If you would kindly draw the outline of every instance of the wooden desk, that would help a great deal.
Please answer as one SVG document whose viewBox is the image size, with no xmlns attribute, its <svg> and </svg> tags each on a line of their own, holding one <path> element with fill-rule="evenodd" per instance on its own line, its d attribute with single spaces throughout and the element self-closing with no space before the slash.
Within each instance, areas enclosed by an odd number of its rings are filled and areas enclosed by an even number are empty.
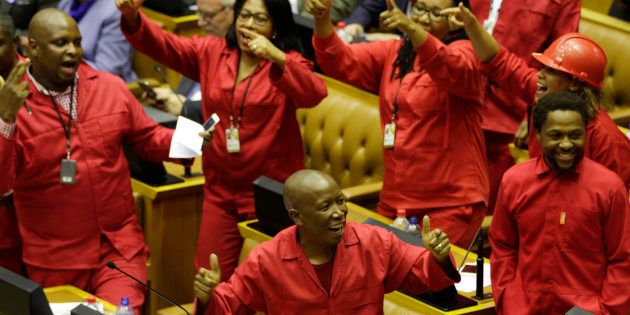
<svg viewBox="0 0 630 315">
<path fill-rule="evenodd" d="M 80 289 L 70 285 L 66 285 L 62 286 L 59 286 L 47 288 L 44 288 L 44 292 L 50 304 L 51 303 L 81 302 L 90 296 L 94 296 Z M 115 313 L 117 307 L 110 303 L 97 297 L 97 301 L 103 304 L 104 310 L 107 312 Z"/>
<path fill-rule="evenodd" d="M 406 295 L 396 291 L 385 296 L 384 310 L 385 314 L 390 314 L 394 315 L 405 314 L 411 315 L 420 314 L 495 314 L 494 307 L 494 301 L 491 299 L 482 300 L 478 305 L 449 312 L 445 312 L 428 305 Z M 247 224 L 257 221 L 253 220 L 239 223 L 238 227 L 241 235 L 245 240 L 242 252 L 240 258 L 243 259 L 255 245 L 262 242 L 270 239 L 271 237 L 247 226 Z M 349 221 L 362 222 L 369 218 L 373 218 L 387 224 L 391 223 L 392 220 L 352 203 L 347 203 L 349 210 L 347 218 Z M 451 245 L 453 255 L 458 266 L 463 260 L 466 250 Z M 467 257 L 466 262 L 475 262 L 477 258 L 475 254 L 471 253 Z M 474 293 L 459 292 L 462 296 L 473 297 Z M 484 288 L 484 293 L 491 293 L 491 287 L 489 286 Z"/>
<path fill-rule="evenodd" d="M 154 187 L 133 179 L 132 184 L 133 191 L 142 194 L 144 208 L 144 212 L 141 216 L 145 239 L 151 251 L 151 256 L 149 260 L 149 281 L 152 287 L 181 304 L 189 303 L 193 300 L 194 260 L 202 207 L 204 178 L 200 176 L 186 179 L 183 183 Z M 147 293 L 145 301 L 144 314 L 156 314 L 158 309 L 170 306 L 154 294 Z M 181 175 L 184 171 L 183 166 L 170 163 L 165 163 L 168 173 L 175 175 Z M 192 167 L 193 172 L 202 172 L 199 158 Z"/>
<path fill-rule="evenodd" d="M 177 17 L 172 17 L 145 7 L 141 7 L 141 12 L 150 19 L 160 25 L 163 29 L 180 36 L 191 37 L 197 34 L 201 34 L 202 31 L 197 24 L 198 19 L 198 15 L 194 14 Z M 161 76 L 155 71 L 154 67 L 157 62 L 153 59 L 144 54 L 138 52 L 134 52 L 133 68 L 140 79 L 152 78 L 160 82 L 164 82 Z M 169 69 L 162 65 L 169 83 L 176 89 L 182 76 L 173 70 Z"/>
</svg>

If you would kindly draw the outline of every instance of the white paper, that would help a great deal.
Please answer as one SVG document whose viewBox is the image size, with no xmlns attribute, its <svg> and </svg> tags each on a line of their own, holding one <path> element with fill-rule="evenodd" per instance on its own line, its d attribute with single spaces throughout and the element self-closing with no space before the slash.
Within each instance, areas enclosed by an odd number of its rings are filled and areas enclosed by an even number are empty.
<svg viewBox="0 0 630 315">
<path fill-rule="evenodd" d="M 71 314 L 71 310 L 78 306 L 82 302 L 70 302 L 68 303 L 50 303 L 50 307 L 54 315 L 69 315 Z"/>
<path fill-rule="evenodd" d="M 177 122 L 176 127 L 173 135 L 170 148 L 169 157 L 172 158 L 192 158 L 201 155 L 201 151 L 203 142 L 203 138 L 198 134 L 204 131 L 203 125 L 179 115 Z"/>
<path fill-rule="evenodd" d="M 456 290 L 464 292 L 474 292 L 476 289 L 476 273 L 464 272 L 460 272 L 461 278 L 460 282 L 455 284 Z M 490 264 L 488 263 L 484 263 L 483 269 L 483 286 L 485 287 L 491 285 Z M 476 263 L 464 264 L 466 265 L 471 265 L 476 266 Z"/>
</svg>

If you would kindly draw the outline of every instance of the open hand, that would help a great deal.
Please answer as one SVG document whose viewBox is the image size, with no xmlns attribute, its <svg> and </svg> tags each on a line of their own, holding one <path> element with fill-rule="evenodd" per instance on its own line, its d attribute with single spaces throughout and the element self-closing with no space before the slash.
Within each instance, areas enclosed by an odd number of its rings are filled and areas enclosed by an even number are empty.
<svg viewBox="0 0 630 315">
<path fill-rule="evenodd" d="M 421 233 L 422 239 L 425 246 L 437 260 L 441 263 L 445 263 L 449 261 L 450 243 L 446 233 L 442 231 L 438 228 L 430 232 L 430 219 L 426 214 L 423 218 L 423 225 Z"/>
<path fill-rule="evenodd" d="M 210 254 L 210 271 L 204 268 L 200 268 L 198 272 L 195 276 L 194 285 L 194 293 L 197 298 L 203 305 L 207 304 L 214 289 L 218 285 L 221 280 L 221 275 L 219 267 L 218 258 L 215 254 Z"/>
<path fill-rule="evenodd" d="M 386 0 L 387 10 L 382 12 L 379 16 L 381 25 L 387 30 L 389 31 L 397 29 L 407 34 L 413 31 L 413 27 L 414 23 L 410 20 L 402 10 L 396 5 L 395 0 Z"/>
<path fill-rule="evenodd" d="M 279 49 L 269 41 L 269 39 L 262 35 L 261 35 L 254 31 L 246 28 L 240 28 L 239 31 L 244 35 L 250 38 L 247 44 L 251 52 L 257 56 L 262 58 L 267 59 L 279 65 L 283 66 L 285 58 L 284 52 Z"/>
<path fill-rule="evenodd" d="M 30 63 L 28 58 L 17 63 L 12 70 L 5 81 L 1 76 L 0 79 L 0 119 L 6 122 L 14 122 L 16 118 L 17 113 L 22 106 L 29 93 L 28 81 L 21 81 Z"/>
</svg>

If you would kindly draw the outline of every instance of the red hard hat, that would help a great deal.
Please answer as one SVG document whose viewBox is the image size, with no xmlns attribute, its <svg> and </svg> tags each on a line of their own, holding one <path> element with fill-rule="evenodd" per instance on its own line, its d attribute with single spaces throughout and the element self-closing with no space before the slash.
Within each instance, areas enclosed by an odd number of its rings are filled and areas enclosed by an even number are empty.
<svg viewBox="0 0 630 315">
<path fill-rule="evenodd" d="M 603 49 L 593 40 L 588 37 L 578 33 L 568 33 L 556 39 L 542 54 L 538 53 L 532 53 L 533 57 L 547 67 L 567 73 L 591 86 L 600 89 L 602 88 L 607 59 Z"/>
</svg>

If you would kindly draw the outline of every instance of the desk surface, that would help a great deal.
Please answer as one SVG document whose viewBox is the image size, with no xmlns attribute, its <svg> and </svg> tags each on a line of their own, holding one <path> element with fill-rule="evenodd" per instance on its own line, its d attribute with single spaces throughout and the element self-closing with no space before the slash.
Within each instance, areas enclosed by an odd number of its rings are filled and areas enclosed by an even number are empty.
<svg viewBox="0 0 630 315">
<path fill-rule="evenodd" d="M 60 286 L 45 288 L 44 292 L 50 304 L 51 303 L 81 302 L 92 295 L 80 289 L 70 285 L 63 285 L 65 286 Z M 103 304 L 105 311 L 114 313 L 117 307 L 112 304 L 97 297 L 97 301 Z"/>
<path fill-rule="evenodd" d="M 478 314 L 494 314 L 494 303 L 493 299 L 482 300 L 478 305 L 449 312 L 445 312 L 428 305 L 406 295 L 396 291 L 386 295 L 385 300 L 386 300 L 385 307 L 387 313 L 387 308 L 394 304 L 398 309 L 397 314 L 401 308 L 408 310 L 407 314 L 469 314 L 473 313 Z M 369 218 L 373 218 L 387 224 L 391 223 L 392 220 L 369 210 L 352 203 L 347 203 L 349 211 L 347 218 L 349 221 L 362 222 Z M 248 226 L 249 223 L 255 222 L 255 220 L 238 223 L 239 231 L 244 239 L 256 242 L 261 242 L 270 239 L 271 237 Z M 452 253 L 458 266 L 464 258 L 466 250 L 452 245 Z M 466 259 L 466 262 L 475 262 L 477 257 L 471 252 Z M 475 295 L 474 292 L 459 292 L 461 296 L 471 297 Z M 489 286 L 484 288 L 484 293 L 491 293 L 491 287 Z"/>
</svg>

